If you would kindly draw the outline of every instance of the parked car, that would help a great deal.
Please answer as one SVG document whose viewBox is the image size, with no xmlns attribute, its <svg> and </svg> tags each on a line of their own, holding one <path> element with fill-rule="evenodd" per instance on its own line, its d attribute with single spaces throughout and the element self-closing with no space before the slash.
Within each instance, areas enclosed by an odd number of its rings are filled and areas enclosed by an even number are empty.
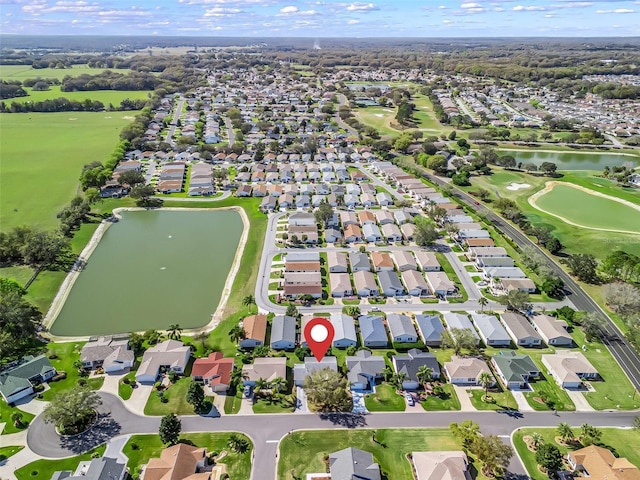
<svg viewBox="0 0 640 480">
<path fill-rule="evenodd" d="M 409 393 L 405 393 L 405 397 L 406 401 L 409 406 L 414 406 L 415 404 L 415 402 L 413 396 Z"/>
<path fill-rule="evenodd" d="M 243 391 L 243 395 L 245 398 L 249 398 L 251 396 L 252 390 L 251 386 L 245 386 Z"/>
</svg>

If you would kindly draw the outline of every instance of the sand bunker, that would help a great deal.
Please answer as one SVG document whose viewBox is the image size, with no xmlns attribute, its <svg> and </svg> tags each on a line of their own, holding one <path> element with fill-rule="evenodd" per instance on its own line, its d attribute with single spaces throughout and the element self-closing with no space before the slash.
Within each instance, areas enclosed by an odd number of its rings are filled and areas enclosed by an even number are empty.
<svg viewBox="0 0 640 480">
<path fill-rule="evenodd" d="M 520 189 L 524 189 L 532 187 L 531 186 L 531 185 L 524 183 L 517 183 L 513 182 L 508 186 L 507 185 L 506 189 L 512 191 L 516 191 Z"/>
<path fill-rule="evenodd" d="M 374 116 L 379 117 L 384 117 L 384 115 L 382 114 L 374 114 Z"/>
</svg>

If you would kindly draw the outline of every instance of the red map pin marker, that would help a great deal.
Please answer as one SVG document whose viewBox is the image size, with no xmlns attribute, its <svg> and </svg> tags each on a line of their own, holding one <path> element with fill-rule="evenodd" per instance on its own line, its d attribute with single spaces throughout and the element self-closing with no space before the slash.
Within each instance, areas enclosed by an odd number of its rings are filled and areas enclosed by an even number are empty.
<svg viewBox="0 0 640 480">
<path fill-rule="evenodd" d="M 334 338 L 334 328 L 330 321 L 325 318 L 317 317 L 310 320 L 306 325 L 304 329 L 304 336 L 306 341 L 314 356 L 318 362 L 322 361 Z"/>
</svg>

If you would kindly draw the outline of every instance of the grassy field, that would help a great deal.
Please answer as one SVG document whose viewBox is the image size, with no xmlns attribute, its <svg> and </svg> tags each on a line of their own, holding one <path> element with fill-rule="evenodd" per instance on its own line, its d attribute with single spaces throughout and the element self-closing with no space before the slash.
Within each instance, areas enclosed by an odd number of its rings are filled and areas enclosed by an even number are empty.
<svg viewBox="0 0 640 480">
<path fill-rule="evenodd" d="M 396 393 L 395 387 L 390 384 L 383 383 L 377 386 L 376 385 L 375 394 L 369 394 L 365 395 L 365 406 L 370 412 L 383 411 L 404 411 L 406 407 L 406 403 L 404 398 Z"/>
<path fill-rule="evenodd" d="M 11 407 L 2 399 L 0 402 L 0 423 L 5 423 L 4 427 L 0 434 L 10 434 L 19 432 L 25 428 L 34 419 L 34 415 L 19 409 L 16 407 Z M 15 427 L 11 419 L 12 414 L 17 412 L 23 414 L 23 428 L 19 428 Z"/>
<path fill-rule="evenodd" d="M 66 76 L 78 76 L 84 74 L 96 75 L 106 70 L 101 68 L 91 68 L 85 65 L 74 65 L 73 68 L 57 69 L 53 68 L 35 69 L 28 65 L 2 65 L 0 68 L 0 78 L 4 80 L 18 80 L 22 81 L 28 79 L 43 78 L 53 78 L 61 80 Z M 128 69 L 117 70 L 117 68 L 112 70 L 119 73 L 129 73 Z"/>
<path fill-rule="evenodd" d="M 527 428 L 519 429 L 514 435 L 514 445 L 526 468 L 530 476 L 535 480 L 548 480 L 547 476 L 538 470 L 535 458 L 535 452 L 530 451 L 527 447 L 523 439 L 524 436 L 529 436 L 536 432 L 542 435 L 545 443 L 553 444 L 557 446 L 563 455 L 570 451 L 582 448 L 582 445 L 578 443 L 568 446 L 554 441 L 557 434 L 555 429 L 547 428 L 540 428 L 532 429 Z M 625 457 L 632 463 L 640 468 L 640 451 L 637 447 L 640 443 L 640 432 L 626 429 L 602 428 L 603 435 L 601 441 L 606 448 L 613 449 L 621 457 Z M 580 434 L 579 427 L 573 429 L 576 436 Z"/>
<path fill-rule="evenodd" d="M 202 433 L 182 434 L 181 439 L 189 440 L 199 447 L 206 447 L 207 453 L 227 451 L 227 455 L 219 462 L 227 465 L 227 472 L 231 479 L 250 479 L 252 447 L 246 453 L 238 454 L 228 449 L 228 441 L 231 434 L 226 432 L 217 432 L 215 433 Z M 127 466 L 131 474 L 137 474 L 140 467 L 148 462 L 149 458 L 158 457 L 165 446 L 161 442 L 158 435 L 133 435 L 124 447 L 123 452 L 129 459 Z M 132 448 L 133 444 L 138 445 L 137 449 Z M 249 439 L 244 437 L 251 443 Z"/>
<path fill-rule="evenodd" d="M 15 454 L 24 448 L 24 446 L 2 446 L 4 447 L 0 447 L 0 462 L 4 461 L 2 460 L 8 458 Z"/>
<path fill-rule="evenodd" d="M 19 225 L 30 225 L 49 229 L 57 226 L 56 214 L 69 202 L 78 191 L 78 179 L 83 165 L 96 160 L 105 161 L 118 142 L 120 130 L 132 120 L 136 112 L 63 112 L 55 113 L 0 114 L 0 129 L 2 136 L 0 147 L 0 189 L 2 196 L 0 207 L 0 229 L 4 230 Z"/>
<path fill-rule="evenodd" d="M 135 100 L 142 99 L 147 99 L 150 93 L 149 91 L 102 90 L 90 91 L 61 92 L 60 86 L 53 85 L 46 91 L 35 91 L 31 88 L 23 88 L 28 92 L 28 96 L 12 98 L 4 101 L 8 104 L 14 102 L 19 103 L 34 102 L 64 97 L 70 100 L 83 101 L 87 99 L 94 101 L 100 101 L 107 107 L 111 104 L 117 107 L 123 99 Z M 117 115 L 123 112 L 112 112 Z"/>
<path fill-rule="evenodd" d="M 78 465 L 82 461 L 90 461 L 94 453 L 101 457 L 106 447 L 102 445 L 93 450 L 78 456 L 56 460 L 51 460 L 41 459 L 26 465 L 16 470 L 15 474 L 18 480 L 50 480 L 55 471 L 66 470 L 70 470 L 75 471 Z"/>
<path fill-rule="evenodd" d="M 326 472 L 326 465 L 323 459 L 325 455 L 349 447 L 355 447 L 372 453 L 375 461 L 379 464 L 384 478 L 396 480 L 413 480 L 411 464 L 405 456 L 410 452 L 421 451 L 458 450 L 460 446 L 448 429 L 399 429 L 355 430 L 324 431 L 300 431 L 287 435 L 280 444 L 280 457 L 278 463 L 278 478 L 282 480 L 291 480 L 304 477 L 306 473 Z M 484 478 L 479 474 L 478 479 Z"/>
</svg>

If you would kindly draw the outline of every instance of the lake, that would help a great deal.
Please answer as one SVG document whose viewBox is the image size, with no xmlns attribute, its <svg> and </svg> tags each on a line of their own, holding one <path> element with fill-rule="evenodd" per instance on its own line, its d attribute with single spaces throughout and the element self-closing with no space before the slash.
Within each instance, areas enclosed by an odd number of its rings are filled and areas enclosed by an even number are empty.
<svg viewBox="0 0 640 480">
<path fill-rule="evenodd" d="M 74 284 L 65 303 L 50 330 L 56 336 L 83 336 L 119 333 L 152 329 L 164 330 L 171 324 L 178 324 L 184 329 L 201 327 L 209 323 L 217 307 L 243 231 L 243 223 L 239 213 L 231 210 L 184 211 L 158 210 L 122 212 L 122 220 L 109 227 Z"/>
<path fill-rule="evenodd" d="M 622 166 L 625 162 L 629 162 L 634 167 L 640 163 L 640 158 L 626 155 L 618 155 L 610 153 L 551 152 L 510 150 L 499 150 L 499 155 L 512 155 L 518 163 L 532 163 L 539 166 L 544 162 L 553 162 L 558 166 L 558 170 L 591 170 L 602 171 L 605 166 L 613 167 L 616 166 Z"/>
</svg>

